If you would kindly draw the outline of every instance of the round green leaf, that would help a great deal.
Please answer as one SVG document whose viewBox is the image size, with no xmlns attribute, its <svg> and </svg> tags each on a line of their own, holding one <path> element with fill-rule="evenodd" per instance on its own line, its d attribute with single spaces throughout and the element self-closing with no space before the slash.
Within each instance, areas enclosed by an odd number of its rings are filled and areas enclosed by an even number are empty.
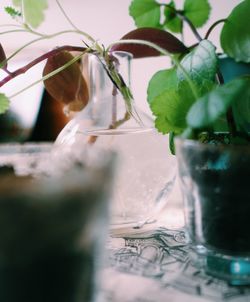
<svg viewBox="0 0 250 302">
<path fill-rule="evenodd" d="M 44 20 L 44 12 L 48 7 L 48 5 L 47 0 L 41 0 L 37 1 L 31 0 L 12 0 L 14 5 L 22 8 L 22 13 L 24 17 L 26 23 L 33 27 L 33 28 L 37 28 Z"/>
<path fill-rule="evenodd" d="M 211 8 L 208 1 L 206 0 L 185 0 L 184 5 L 184 13 L 187 18 L 192 22 L 195 27 L 200 27 L 204 25 L 207 21 L 209 18 Z"/>
<path fill-rule="evenodd" d="M 194 82 L 202 88 L 206 88 L 210 89 L 210 83 L 214 82 L 217 69 L 217 57 L 215 52 L 215 48 L 213 44 L 207 40 L 202 40 L 198 46 L 194 48 L 191 52 L 184 57 L 180 63 L 186 72 Z M 182 69 L 178 66 L 177 73 L 178 79 L 181 81 L 186 80 L 186 77 Z"/>
<path fill-rule="evenodd" d="M 250 62 L 250 32 L 249 27 L 250 5 L 250 0 L 245 0 L 233 9 L 222 29 L 220 40 L 221 40 L 221 45 L 225 53 L 230 57 L 234 58 L 238 63 L 239 61 L 246 62 Z"/>
<path fill-rule="evenodd" d="M 137 27 L 153 27 L 157 28 L 161 27 L 160 22 L 160 5 L 154 0 L 133 0 L 129 8 L 129 13 L 133 18 Z"/>
<path fill-rule="evenodd" d="M 151 103 L 156 97 L 164 92 L 166 92 L 171 89 L 177 87 L 177 82 L 176 69 L 172 68 L 172 69 L 158 71 L 151 79 L 148 86 L 147 93 L 147 97 L 148 103 Z"/>
<path fill-rule="evenodd" d="M 188 87 L 184 86 L 177 90 L 173 88 L 170 88 L 166 91 L 162 93 L 155 98 L 150 105 L 152 112 L 156 117 L 155 125 L 158 130 L 163 133 L 168 133 L 172 131 L 176 133 L 180 133 L 187 127 L 186 121 L 186 117 L 187 113 L 195 100 Z"/>
<path fill-rule="evenodd" d="M 164 10 L 165 20 L 164 25 L 163 23 L 164 28 L 166 28 L 172 32 L 177 33 L 181 33 L 182 31 L 182 21 L 176 14 L 169 6 L 165 6 Z M 174 8 L 175 8 L 175 5 L 173 1 L 171 1 L 169 5 Z"/>
</svg>

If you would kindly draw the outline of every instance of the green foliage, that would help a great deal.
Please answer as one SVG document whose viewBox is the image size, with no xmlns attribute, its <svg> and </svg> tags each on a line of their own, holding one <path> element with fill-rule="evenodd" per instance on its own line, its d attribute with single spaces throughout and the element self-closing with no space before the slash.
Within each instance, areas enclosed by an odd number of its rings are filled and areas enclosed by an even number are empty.
<svg viewBox="0 0 250 302">
<path fill-rule="evenodd" d="M 184 5 L 184 15 L 192 22 L 194 26 L 198 28 L 204 25 L 207 21 L 209 17 L 211 8 L 207 0 L 185 0 Z"/>
<path fill-rule="evenodd" d="M 232 107 L 235 119 L 239 128 L 239 130 L 241 130 L 245 132 L 249 132 L 250 130 L 250 87 L 248 86 L 244 87 L 246 88 L 243 92 L 243 93 L 234 103 L 233 101 Z M 249 77 L 248 80 L 248 85 L 250 85 L 249 81 Z"/>
<path fill-rule="evenodd" d="M 165 21 L 163 26 L 165 27 L 163 28 L 169 29 L 171 32 L 176 33 L 181 33 L 182 31 L 183 23 L 181 19 L 179 18 L 174 10 L 175 10 L 175 5 L 174 1 L 169 2 L 169 6 L 165 6 L 164 11 Z"/>
<path fill-rule="evenodd" d="M 177 79 L 176 68 L 166 70 L 162 70 L 156 73 L 152 78 L 149 83 L 147 93 L 147 99 L 149 104 L 152 103 L 155 98 L 163 93 L 165 93 L 170 90 L 177 87 Z"/>
<path fill-rule="evenodd" d="M 171 154 L 175 155 L 175 145 L 174 141 L 175 137 L 175 133 L 174 132 L 170 132 L 169 135 L 169 148 L 171 152 Z"/>
<path fill-rule="evenodd" d="M 180 66 L 166 70 L 158 71 L 152 78 L 149 83 L 148 90 L 148 100 L 151 109 L 156 118 L 155 123 L 156 126 L 159 131 L 165 134 L 171 132 L 179 134 L 187 128 L 186 116 L 190 108 L 196 100 L 196 94 L 195 96 L 187 80 L 188 77 L 192 82 L 198 96 L 202 96 L 213 88 L 215 84 L 215 77 L 217 69 L 217 59 L 215 53 L 215 49 L 211 43 L 205 40 L 204 40 L 180 61 Z"/>
<path fill-rule="evenodd" d="M 137 27 L 154 27 L 158 28 L 161 27 L 160 22 L 160 5 L 154 0 L 133 0 L 129 8 L 129 12 L 130 14 L 134 19 Z"/>
<path fill-rule="evenodd" d="M 235 133 L 246 142 L 250 129 L 250 82 L 249 77 L 241 77 L 227 84 L 223 84 L 223 75 L 220 73 L 216 48 L 208 39 L 209 33 L 205 38 L 201 37 L 197 29 L 205 24 L 209 19 L 211 8 L 208 0 L 184 0 L 183 9 L 176 9 L 176 1 L 170 0 L 168 4 L 151 0 L 151 9 L 159 4 L 164 15 L 158 15 L 159 19 L 155 24 L 162 22 L 162 28 L 177 33 L 181 33 L 185 22 L 190 28 L 197 39 L 198 43 L 189 48 L 189 53 L 182 52 L 183 58 L 179 63 L 178 58 L 171 56 L 174 65 L 172 69 L 158 71 L 149 82 L 147 94 L 147 99 L 153 114 L 155 115 L 155 126 L 161 133 L 171 133 L 170 149 L 174 152 L 173 137 L 177 134 L 181 134 L 186 137 L 199 138 L 201 133 L 208 130 L 213 131 L 231 131 Z M 222 48 L 226 54 L 237 62 L 250 62 L 250 32 L 249 28 L 250 0 L 244 0 L 234 8 L 224 24 L 220 37 Z M 146 17 L 140 26 L 151 26 Z M 143 0 L 132 0 L 133 6 L 143 2 Z M 216 26 L 218 22 L 211 26 L 211 31 Z M 235 137 L 233 141 L 238 141 Z"/>
<path fill-rule="evenodd" d="M 215 48 L 212 43 L 206 40 L 202 40 L 189 54 L 187 54 L 181 62 L 181 65 L 188 74 L 193 81 L 198 85 L 206 87 L 210 86 L 211 81 L 214 84 L 215 76 L 218 66 L 217 65 L 217 57 L 215 52 Z M 178 77 L 180 81 L 187 79 L 182 69 L 178 68 L 177 73 Z"/>
<path fill-rule="evenodd" d="M 159 131 L 165 134 L 166 133 L 173 132 L 179 134 L 185 129 L 187 125 L 186 120 L 186 116 L 189 109 L 195 100 L 194 96 L 190 92 L 187 94 L 187 89 L 182 87 L 178 89 L 171 89 L 163 93 L 155 98 L 150 107 L 153 113 L 156 117 L 156 126 Z"/>
<path fill-rule="evenodd" d="M 219 86 L 213 90 L 209 93 L 197 100 L 188 113 L 187 118 L 187 122 L 190 127 L 194 129 L 203 129 L 208 127 L 212 127 L 219 117 L 226 113 L 229 107 L 234 103 L 241 102 L 239 103 L 246 102 L 249 107 L 250 95 L 250 77 L 241 77 L 243 78 L 238 78 L 226 84 Z M 248 115 L 247 119 L 249 122 L 250 115 Z"/>
<path fill-rule="evenodd" d="M 9 99 L 2 93 L 0 93 L 0 114 L 2 114 L 6 112 L 9 108 L 9 103 L 10 105 Z"/>
<path fill-rule="evenodd" d="M 36 28 L 44 21 L 44 12 L 48 7 L 47 0 L 41 0 L 37 1 L 31 0 L 12 0 L 14 5 L 21 8 L 22 10 L 22 14 L 24 18 L 24 22 L 31 26 L 31 27 Z"/>
<path fill-rule="evenodd" d="M 4 8 L 7 14 L 8 14 L 13 18 L 21 17 L 22 14 L 21 13 L 19 10 L 17 10 L 14 8 L 10 6 L 8 6 Z"/>
<path fill-rule="evenodd" d="M 207 21 L 209 17 L 211 8 L 207 0 L 185 0 L 182 10 L 177 10 L 176 8 L 175 1 L 171 0 L 168 4 L 160 3 L 156 0 L 132 0 L 129 10 L 130 15 L 134 20 L 137 27 L 151 27 L 168 29 L 170 31 L 174 33 L 182 33 L 183 29 L 183 21 L 181 16 L 188 18 L 192 22 L 195 27 L 200 27 L 204 25 Z M 161 11 L 161 7 L 164 9 Z"/>
<path fill-rule="evenodd" d="M 245 0 L 238 5 L 231 13 L 223 27 L 221 34 L 221 45 L 225 53 L 229 56 L 235 59 L 235 61 L 250 62 L 250 32 L 249 27 L 250 5 L 250 0 Z"/>
</svg>

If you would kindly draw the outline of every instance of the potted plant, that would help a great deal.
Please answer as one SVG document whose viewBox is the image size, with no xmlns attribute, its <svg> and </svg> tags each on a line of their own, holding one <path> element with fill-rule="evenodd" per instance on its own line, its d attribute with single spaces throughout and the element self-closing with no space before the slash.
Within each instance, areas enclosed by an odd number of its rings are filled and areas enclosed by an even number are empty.
<svg viewBox="0 0 250 302">
<path fill-rule="evenodd" d="M 250 284 L 250 260 L 249 232 L 250 194 L 248 188 L 248 181 L 250 174 L 250 71 L 249 67 L 250 57 L 250 33 L 247 18 L 250 12 L 250 0 L 242 1 L 233 9 L 228 18 L 219 20 L 212 25 L 205 36 L 201 37 L 196 29 L 206 22 L 209 16 L 210 8 L 208 1 L 184 1 L 184 7 L 180 10 L 176 9 L 175 2 L 171 1 L 167 4 L 161 4 L 157 1 L 132 0 L 130 8 L 130 13 L 138 27 L 152 26 L 164 31 L 167 29 L 178 33 L 182 33 L 184 23 L 190 27 L 197 39 L 197 44 L 187 47 L 188 51 L 179 57 L 171 56 L 173 64 L 172 68 L 157 72 L 150 81 L 148 88 L 148 101 L 152 112 L 155 116 L 155 126 L 162 133 L 169 134 L 171 151 L 177 154 L 182 189 L 184 199 L 186 223 L 195 253 L 195 258 L 198 264 L 205 268 L 207 272 L 224 279 L 235 285 Z M 216 50 L 216 46 L 209 40 L 210 33 L 219 23 L 224 23 L 220 35 L 220 39 L 223 55 Z"/>
</svg>

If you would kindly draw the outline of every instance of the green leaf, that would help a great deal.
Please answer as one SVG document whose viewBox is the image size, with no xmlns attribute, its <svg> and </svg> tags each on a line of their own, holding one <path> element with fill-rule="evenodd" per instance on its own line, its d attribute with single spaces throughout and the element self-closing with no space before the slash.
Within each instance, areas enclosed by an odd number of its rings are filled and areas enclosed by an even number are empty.
<svg viewBox="0 0 250 302">
<path fill-rule="evenodd" d="M 169 90 L 177 88 L 177 82 L 176 69 L 172 68 L 172 69 L 158 71 L 151 79 L 148 86 L 147 93 L 147 99 L 148 103 L 150 103 L 158 96 L 164 92 L 166 92 Z"/>
<path fill-rule="evenodd" d="M 175 155 L 175 145 L 174 141 L 175 137 L 175 133 L 174 132 L 170 132 L 169 135 L 169 148 L 171 152 L 172 155 Z"/>
<path fill-rule="evenodd" d="M 230 57 L 234 58 L 238 63 L 239 61 L 246 62 L 250 62 L 250 35 L 249 26 L 250 4 L 250 0 L 245 0 L 235 7 L 229 16 L 228 19 L 224 25 L 220 37 L 221 45 L 225 53 Z"/>
<path fill-rule="evenodd" d="M 248 88 L 247 86 L 247 90 L 246 88 L 244 97 L 241 97 L 235 100 L 232 107 L 233 107 L 233 111 L 234 117 L 238 126 L 239 126 L 239 130 L 243 130 L 246 132 L 250 132 L 250 87 Z"/>
<path fill-rule="evenodd" d="M 153 114 L 156 116 L 155 125 L 158 130 L 163 133 L 170 133 L 168 132 L 181 133 L 187 126 L 186 117 L 190 108 L 196 100 L 189 84 L 185 77 L 189 76 L 193 83 L 193 87 L 197 92 L 198 96 L 202 96 L 216 86 L 214 81 L 217 68 L 217 60 L 214 46 L 209 42 L 204 40 L 204 41 L 181 61 L 182 67 L 185 69 L 186 76 L 183 71 L 180 67 L 167 70 L 160 71 L 153 76 L 148 87 L 148 101 Z"/>
<path fill-rule="evenodd" d="M 211 89 L 211 84 L 215 82 L 215 77 L 217 70 L 218 66 L 217 57 L 215 52 L 215 48 L 212 43 L 206 40 L 202 40 L 199 44 L 194 50 L 184 57 L 180 63 L 189 76 L 196 84 L 204 89 L 207 87 L 207 91 Z M 180 81 L 186 80 L 186 76 L 181 68 L 177 68 L 177 75 Z"/>
<path fill-rule="evenodd" d="M 184 13 L 187 18 L 192 22 L 195 27 L 201 27 L 206 23 L 209 18 L 211 8 L 208 1 L 206 0 L 185 0 L 184 5 Z"/>
<path fill-rule="evenodd" d="M 133 0 L 130 5 L 129 9 L 129 13 L 133 18 L 137 27 L 152 27 L 159 28 L 161 27 L 160 22 L 160 14 L 161 16 L 160 9 L 160 5 L 154 0 Z"/>
<path fill-rule="evenodd" d="M 21 15 L 21 12 L 12 7 L 8 6 L 4 8 L 7 14 L 8 13 L 12 18 L 21 17 L 22 13 Z"/>
<path fill-rule="evenodd" d="M 9 99 L 2 93 L 0 93 L 0 114 L 2 114 L 6 112 L 9 108 L 9 103 L 10 105 Z"/>
<path fill-rule="evenodd" d="M 37 1 L 31 0 L 12 0 L 14 5 L 18 7 L 22 8 L 22 13 L 24 17 L 25 23 L 29 24 L 31 27 L 36 28 L 44 21 L 44 10 L 48 8 L 47 0 L 41 0 Z"/>
<path fill-rule="evenodd" d="M 250 77 L 243 77 L 232 81 L 224 85 L 218 87 L 202 97 L 193 105 L 188 113 L 187 118 L 187 122 L 190 127 L 194 128 L 198 128 L 202 129 L 211 126 L 221 116 L 226 113 L 228 109 L 236 100 L 249 98 L 250 82 Z"/>
<path fill-rule="evenodd" d="M 194 102 L 194 98 L 190 91 L 183 88 L 178 90 L 174 89 L 171 89 L 163 93 L 155 98 L 153 102 L 151 103 L 150 107 L 153 113 L 156 117 L 155 125 L 158 130 L 163 133 L 167 133 L 171 132 L 180 133 L 185 129 L 187 125 L 186 120 L 186 116 L 189 109 Z"/>
<path fill-rule="evenodd" d="M 172 0 L 167 7 L 166 5 L 164 9 L 165 21 L 163 25 L 165 29 L 166 28 L 175 33 L 182 33 L 183 24 L 181 20 L 176 14 L 173 9 L 172 10 L 169 6 L 175 8 L 175 4 Z"/>
</svg>

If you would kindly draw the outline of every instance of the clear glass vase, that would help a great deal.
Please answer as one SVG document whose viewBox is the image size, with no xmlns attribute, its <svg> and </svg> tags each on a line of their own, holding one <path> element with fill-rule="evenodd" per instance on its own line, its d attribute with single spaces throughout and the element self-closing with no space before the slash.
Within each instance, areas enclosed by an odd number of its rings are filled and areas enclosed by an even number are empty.
<svg viewBox="0 0 250 302">
<path fill-rule="evenodd" d="M 174 183 L 176 168 L 175 157 L 168 152 L 168 138 L 160 134 L 154 129 L 152 118 L 140 111 L 133 102 L 130 113 L 122 96 L 109 77 L 101 61 L 94 55 L 90 54 L 84 60 L 84 68 L 87 75 L 90 97 L 88 105 L 71 120 L 59 135 L 54 145 L 61 153 L 61 149 L 72 151 L 89 146 L 115 150 L 118 154 L 118 165 L 111 208 L 111 222 L 113 226 L 127 225 L 140 226 L 153 221 L 166 202 L 168 195 L 171 191 Z M 130 75 L 131 55 L 124 52 L 116 52 L 114 55 L 119 73 L 128 87 L 130 86 Z"/>
</svg>

